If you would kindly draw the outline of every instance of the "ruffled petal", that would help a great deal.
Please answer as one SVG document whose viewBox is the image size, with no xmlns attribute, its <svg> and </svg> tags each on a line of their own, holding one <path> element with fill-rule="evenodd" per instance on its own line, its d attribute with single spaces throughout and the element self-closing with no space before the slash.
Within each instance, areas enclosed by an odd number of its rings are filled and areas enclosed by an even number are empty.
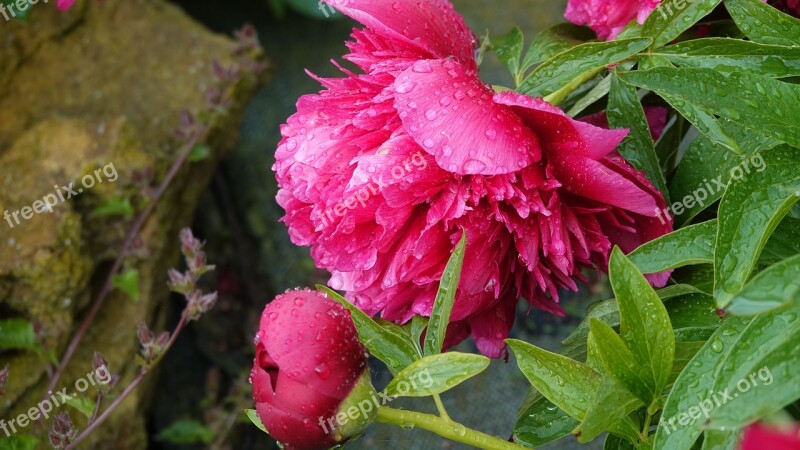
<svg viewBox="0 0 800 450">
<path fill-rule="evenodd" d="M 492 90 L 481 82 L 476 73 L 450 60 L 433 60 L 419 62 L 402 73 L 395 83 L 396 100 L 394 104 L 407 131 L 425 151 L 433 155 L 440 166 L 451 173 L 466 175 L 478 174 L 485 175 L 505 174 L 520 170 L 539 160 L 541 152 L 537 138 L 510 109 L 492 101 Z"/>
<path fill-rule="evenodd" d="M 462 18 L 456 11 L 449 0 L 428 0 L 424 1 L 414 0 L 323 0 L 327 3 L 375 32 L 388 38 L 395 39 L 419 48 L 422 52 L 419 59 L 455 57 L 460 63 L 475 68 L 474 51 L 477 40 Z"/>
<path fill-rule="evenodd" d="M 599 159 L 614 152 L 629 132 L 625 129 L 608 130 L 585 122 L 572 119 L 560 109 L 539 98 L 534 98 L 524 95 L 511 92 L 495 93 L 495 101 L 501 104 L 510 106 L 524 121 L 526 126 L 533 130 L 539 139 L 543 149 L 547 152 L 550 158 L 562 155 L 578 155 L 594 159 Z"/>
</svg>

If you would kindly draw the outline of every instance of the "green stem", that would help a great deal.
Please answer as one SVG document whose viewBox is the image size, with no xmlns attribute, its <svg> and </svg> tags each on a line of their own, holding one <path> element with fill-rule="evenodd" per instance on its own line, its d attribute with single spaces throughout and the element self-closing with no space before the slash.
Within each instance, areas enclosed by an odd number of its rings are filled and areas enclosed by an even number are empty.
<svg viewBox="0 0 800 450">
<path fill-rule="evenodd" d="M 653 415 L 648 412 L 646 418 L 641 434 L 642 442 L 647 441 L 647 440 L 649 436 L 649 430 Z"/>
<path fill-rule="evenodd" d="M 568 96 L 582 85 L 604 71 L 606 68 L 605 66 L 590 70 L 578 76 L 563 87 L 555 92 L 545 97 L 544 100 L 553 105 L 557 106 L 564 102 L 568 97 Z"/>
<path fill-rule="evenodd" d="M 456 422 L 429 414 L 412 411 L 408 411 L 390 408 L 385 406 L 378 409 L 376 421 L 382 423 L 394 425 L 406 428 L 411 427 L 424 429 L 456 442 L 487 450 L 521 450 L 526 448 L 494 436 L 470 429 Z"/>
<path fill-rule="evenodd" d="M 440 396 L 438 394 L 434 394 L 433 397 L 435 403 L 438 411 L 441 417 L 446 420 L 451 420 L 445 408 Z"/>
</svg>

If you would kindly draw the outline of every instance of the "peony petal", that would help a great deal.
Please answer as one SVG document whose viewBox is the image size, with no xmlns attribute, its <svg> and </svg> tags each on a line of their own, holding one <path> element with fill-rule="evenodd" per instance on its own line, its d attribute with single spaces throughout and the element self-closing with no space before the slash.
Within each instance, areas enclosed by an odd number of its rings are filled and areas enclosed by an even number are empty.
<svg viewBox="0 0 800 450">
<path fill-rule="evenodd" d="M 628 179 L 607 167 L 601 162 L 578 156 L 566 156 L 554 161 L 556 177 L 563 182 L 565 188 L 573 194 L 626 210 L 650 217 L 656 217 L 658 208 L 655 198 L 651 193 L 644 190 Z"/>
<path fill-rule="evenodd" d="M 584 122 L 575 120 L 568 116 L 560 109 L 541 99 L 511 92 L 503 92 L 495 95 L 495 102 L 510 106 L 536 134 L 548 156 L 552 158 L 561 155 L 580 155 L 593 159 L 599 159 L 614 152 L 621 142 L 627 136 L 628 130 L 621 129 L 609 130 Z"/>
<path fill-rule="evenodd" d="M 325 2 L 379 34 L 414 46 L 426 52 L 417 59 L 455 57 L 459 62 L 473 68 L 477 68 L 474 58 L 474 50 L 477 40 L 462 18 L 456 11 L 449 0 L 427 0 L 423 2 L 418 0 L 324 0 Z"/>
<path fill-rule="evenodd" d="M 492 102 L 492 90 L 481 82 L 476 73 L 450 60 L 419 61 L 402 73 L 395 83 L 396 100 L 395 104 L 403 124 L 409 133 L 424 150 L 434 156 L 441 167 L 450 172 L 463 175 L 493 175 L 510 173 L 526 167 L 540 159 L 541 151 L 536 137 L 509 108 Z"/>
</svg>

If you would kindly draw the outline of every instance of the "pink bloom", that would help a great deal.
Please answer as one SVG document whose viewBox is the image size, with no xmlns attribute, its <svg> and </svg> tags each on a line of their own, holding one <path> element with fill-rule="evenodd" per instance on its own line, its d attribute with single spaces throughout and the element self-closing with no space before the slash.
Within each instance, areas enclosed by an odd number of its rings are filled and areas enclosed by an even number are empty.
<svg viewBox="0 0 800 450">
<path fill-rule="evenodd" d="M 605 268 L 613 244 L 629 252 L 640 244 L 671 231 L 671 223 L 660 223 L 655 212 L 666 203 L 658 191 L 615 151 L 628 131 L 604 129 L 573 119 L 545 101 L 509 92 L 497 94 L 479 79 L 473 54 L 474 38 L 447 0 L 349 0 L 341 11 L 367 25 L 367 29 L 355 31 L 348 58 L 365 73 L 346 71 L 344 78 L 318 79 L 327 90 L 300 98 L 297 111 L 283 128 L 274 168 L 281 189 L 278 196 L 293 243 L 310 247 L 315 264 L 332 272 L 331 286 L 345 292 L 366 313 L 404 324 L 415 315 L 430 315 L 442 271 L 464 228 L 468 241 L 462 278 L 452 316 L 449 344 L 457 343 L 472 333 L 480 350 L 488 356 L 500 356 L 513 321 L 517 301 L 521 296 L 537 307 L 556 314 L 564 314 L 558 303 L 558 289 L 576 289 L 584 268 Z M 663 273 L 653 279 L 661 284 L 667 282 Z"/>
<path fill-rule="evenodd" d="M 788 429 L 784 430 L 768 427 L 761 423 L 757 423 L 748 427 L 745 431 L 742 438 L 739 449 L 742 450 L 761 450 L 765 449 L 774 450 L 800 450 L 800 427 L 794 426 Z"/>
<path fill-rule="evenodd" d="M 652 11 L 660 4 L 662 0 L 569 0 L 565 15 L 568 20 L 579 25 L 586 25 L 593 29 L 600 39 L 613 40 L 635 18 L 639 24 L 643 24 Z"/>
<path fill-rule="evenodd" d="M 373 392 L 369 379 L 366 351 L 359 341 L 355 326 L 350 318 L 350 313 L 337 303 L 317 292 L 298 290 L 279 295 L 264 310 L 256 340 L 256 356 L 251 376 L 253 395 L 258 415 L 270 434 L 289 449 L 309 450 L 330 448 L 361 432 L 372 417 L 363 417 L 357 421 L 350 421 L 350 426 L 339 427 L 335 419 L 343 403 L 351 396 L 363 396 Z"/>
<path fill-rule="evenodd" d="M 57 0 L 56 6 L 57 5 L 58 10 L 64 11 L 68 10 L 73 6 L 76 1 L 77 0 Z"/>
</svg>

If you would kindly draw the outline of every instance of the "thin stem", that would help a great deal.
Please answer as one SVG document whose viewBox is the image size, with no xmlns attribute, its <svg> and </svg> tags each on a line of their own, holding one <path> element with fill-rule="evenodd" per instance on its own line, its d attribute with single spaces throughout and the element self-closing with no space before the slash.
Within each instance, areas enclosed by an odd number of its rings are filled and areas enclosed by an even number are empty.
<svg viewBox="0 0 800 450">
<path fill-rule="evenodd" d="M 440 395 L 434 393 L 433 398 L 435 403 L 438 411 L 441 417 L 446 420 L 451 420 L 450 416 L 449 416 L 441 399 Z"/>
<path fill-rule="evenodd" d="M 649 430 L 653 415 L 648 412 L 645 421 L 641 434 L 641 438 L 643 442 L 648 440 L 649 434 Z"/>
<path fill-rule="evenodd" d="M 467 428 L 461 424 L 432 415 L 413 411 L 407 411 L 381 406 L 378 410 L 376 421 L 382 423 L 405 427 L 410 426 L 427 430 L 453 441 L 469 445 L 478 448 L 488 450 L 521 450 L 527 448 L 484 433 Z"/>
<path fill-rule="evenodd" d="M 95 429 L 101 425 L 120 404 L 138 387 L 150 372 L 151 368 L 156 366 L 173 345 L 181 331 L 183 330 L 188 322 L 186 311 L 184 311 L 179 322 L 166 345 L 154 360 L 141 370 L 141 372 L 133 381 L 94 421 L 90 423 L 88 427 L 80 433 L 81 434 L 64 449 L 71 450 L 76 449 L 78 444 L 88 437 Z"/>
<path fill-rule="evenodd" d="M 582 85 L 604 71 L 606 68 L 605 66 L 590 70 L 578 76 L 565 86 L 553 93 L 545 97 L 544 100 L 553 105 L 557 106 L 564 102 L 568 97 L 568 96 Z"/>
<path fill-rule="evenodd" d="M 101 289 L 77 332 L 72 338 L 45 392 L 53 391 L 82 340 L 85 336 L 106 299 L 113 289 L 113 279 L 122 267 L 124 260 L 137 238 L 140 232 L 169 186 L 170 186 L 177 174 L 186 162 L 191 151 L 197 143 L 197 138 L 193 137 L 186 144 L 181 151 L 179 156 L 170 168 L 166 176 L 152 197 L 145 209 L 138 214 L 132 226 L 127 233 L 123 245 L 114 262 Z"/>
<path fill-rule="evenodd" d="M 95 406 L 91 419 L 89 420 L 89 424 L 93 423 L 96 419 L 98 414 L 101 407 L 101 403 L 103 398 L 103 394 L 104 393 L 100 392 L 97 397 L 95 402 Z"/>
</svg>

